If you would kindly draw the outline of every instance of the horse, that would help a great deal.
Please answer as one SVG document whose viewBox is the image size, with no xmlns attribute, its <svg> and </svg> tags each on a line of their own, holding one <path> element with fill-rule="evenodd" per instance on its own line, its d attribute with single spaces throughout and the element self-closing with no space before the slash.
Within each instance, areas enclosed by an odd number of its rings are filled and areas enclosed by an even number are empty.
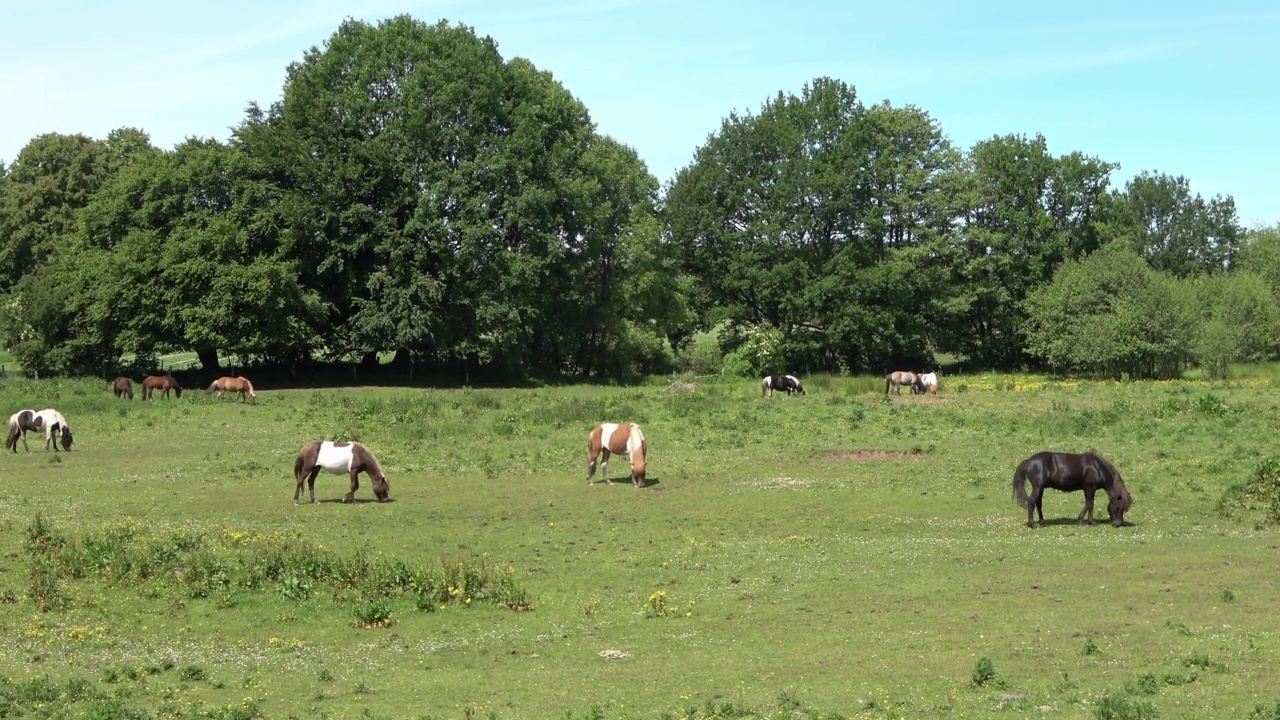
<svg viewBox="0 0 1280 720">
<path fill-rule="evenodd" d="M 1110 523 L 1115 527 L 1122 527 L 1124 514 L 1132 507 L 1132 499 L 1117 469 L 1108 461 L 1096 453 L 1088 452 L 1081 454 L 1041 451 L 1019 463 L 1014 473 L 1012 487 L 1014 500 L 1027 510 L 1027 526 L 1034 529 L 1033 511 L 1039 513 L 1039 521 L 1043 525 L 1042 499 L 1045 488 L 1051 488 L 1066 492 L 1084 490 L 1085 506 L 1077 518 L 1078 523 L 1084 522 L 1087 514 L 1088 523 L 1094 526 L 1093 503 L 1096 490 L 1102 488 L 1109 496 L 1108 513 Z M 1025 481 L 1030 481 L 1032 489 L 1029 496 L 1025 488 Z"/>
<path fill-rule="evenodd" d="M 308 485 L 312 504 L 317 503 L 314 487 L 317 475 L 322 470 L 332 474 L 348 473 L 350 477 L 350 489 L 343 499 L 344 504 L 354 502 L 354 493 L 359 488 L 358 475 L 364 471 L 371 479 L 373 492 L 378 502 L 387 502 L 389 491 L 389 482 L 384 471 L 375 456 L 359 442 L 326 441 L 317 440 L 306 443 L 299 449 L 295 462 L 295 479 L 296 483 L 294 501 L 297 506 L 304 482 Z"/>
<path fill-rule="evenodd" d="M 162 391 L 162 397 L 167 398 L 171 389 L 174 391 L 176 397 L 180 399 L 182 392 L 182 388 L 178 381 L 169 372 L 162 376 L 145 376 L 141 384 L 143 388 L 143 399 L 153 399 L 153 392 L 158 389 Z"/>
<path fill-rule="evenodd" d="M 793 392 L 802 395 L 807 394 L 798 378 L 792 375 L 776 376 L 778 375 L 771 375 L 763 378 L 761 383 L 762 397 L 766 396 L 772 397 L 774 390 L 784 391 L 790 396 Z"/>
<path fill-rule="evenodd" d="M 912 387 L 914 393 L 914 388 L 917 382 L 917 373 L 906 371 L 896 371 L 886 374 L 885 378 L 886 382 L 886 394 L 889 394 L 891 386 L 897 390 L 897 394 L 901 395 L 901 386 L 907 386 Z"/>
<path fill-rule="evenodd" d="M 921 389 L 921 393 L 928 392 L 936 395 L 938 389 L 938 383 L 937 376 L 935 372 L 918 375 L 918 383 Z"/>
<path fill-rule="evenodd" d="M 252 384 L 247 378 L 241 377 L 225 376 L 217 379 L 207 388 L 206 393 L 217 391 L 219 400 L 223 399 L 226 392 L 238 393 L 242 401 L 255 400 L 256 393 Z"/>
<path fill-rule="evenodd" d="M 588 438 L 588 468 L 586 481 L 589 486 L 596 469 L 597 456 L 603 455 L 601 470 L 605 484 L 612 484 L 608 476 L 607 467 L 611 454 L 627 454 L 631 465 L 631 480 L 636 487 L 644 487 L 646 467 L 647 441 L 639 425 L 632 423 L 601 423 L 590 432 Z"/>
<path fill-rule="evenodd" d="M 36 429 L 43 428 L 46 439 L 45 451 L 49 450 L 51 444 L 55 452 L 59 451 L 59 439 L 62 445 L 62 450 L 70 451 L 73 441 L 72 433 L 64 416 L 54 408 L 47 408 L 34 414 L 34 422 Z M 10 437 L 13 433 L 11 418 L 11 424 Z M 16 453 L 16 439 L 13 446 Z"/>
<path fill-rule="evenodd" d="M 27 452 L 31 452 L 26 440 L 26 431 L 42 432 L 44 419 L 33 410 L 25 409 L 12 414 L 9 420 L 9 428 L 5 447 L 15 453 L 18 441 L 21 440 Z"/>
<path fill-rule="evenodd" d="M 125 397 L 130 400 L 134 399 L 133 383 L 131 379 L 127 377 L 121 376 L 114 379 L 113 391 L 116 398 Z"/>
</svg>

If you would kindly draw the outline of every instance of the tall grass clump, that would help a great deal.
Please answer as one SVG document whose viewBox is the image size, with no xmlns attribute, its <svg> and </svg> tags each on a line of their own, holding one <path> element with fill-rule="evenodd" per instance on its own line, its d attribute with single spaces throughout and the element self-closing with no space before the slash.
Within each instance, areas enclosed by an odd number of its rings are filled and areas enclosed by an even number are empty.
<svg viewBox="0 0 1280 720">
<path fill-rule="evenodd" d="M 135 522 L 128 522 L 76 539 L 58 541 L 63 549 L 55 554 L 37 554 L 29 568 L 29 594 L 40 610 L 58 610 L 69 604 L 66 582 L 89 577 L 115 584 L 156 583 L 185 586 L 192 598 L 203 598 L 216 591 L 240 589 L 250 591 L 265 590 L 292 601 L 303 602 L 312 598 L 314 587 L 332 587 L 336 597 L 369 606 L 377 599 L 399 596 L 426 598 L 433 604 L 486 602 L 521 610 L 529 608 L 528 593 L 511 575 L 484 561 L 442 557 L 439 567 L 432 569 L 397 559 L 374 558 L 362 550 L 348 556 L 327 552 L 310 543 L 275 533 L 254 533 L 224 529 L 221 533 L 185 532 L 150 534 Z M 39 515 L 27 529 L 28 546 L 44 549 L 62 535 Z M 384 613 L 369 610 L 365 615 L 376 616 Z"/>
<path fill-rule="evenodd" d="M 1218 511 L 1222 516 L 1238 520 L 1246 513 L 1262 511 L 1262 517 L 1254 523 L 1256 528 L 1269 527 L 1280 521 L 1280 457 L 1268 456 L 1257 463 L 1249 479 L 1231 484 L 1223 493 L 1218 503 Z"/>
</svg>

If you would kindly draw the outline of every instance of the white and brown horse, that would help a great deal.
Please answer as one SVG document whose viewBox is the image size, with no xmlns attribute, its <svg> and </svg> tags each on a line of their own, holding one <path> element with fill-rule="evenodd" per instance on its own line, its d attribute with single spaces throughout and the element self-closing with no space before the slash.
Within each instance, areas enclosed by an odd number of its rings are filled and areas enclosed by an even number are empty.
<svg viewBox="0 0 1280 720">
<path fill-rule="evenodd" d="M 43 419 L 34 410 L 23 409 L 10 416 L 6 448 L 16 453 L 17 444 L 20 438 L 26 451 L 30 452 L 26 437 L 27 431 L 41 432 L 43 428 Z"/>
<path fill-rule="evenodd" d="M 359 442 L 317 441 L 306 442 L 299 450 L 295 462 L 295 476 L 296 484 L 294 502 L 298 504 L 300 493 L 305 482 L 309 487 L 312 504 L 317 503 L 314 487 L 317 475 L 322 470 L 332 474 L 350 474 L 350 489 L 343 499 L 345 503 L 354 502 L 354 492 L 359 488 L 358 475 L 364 471 L 371 479 L 373 492 L 379 503 L 388 500 L 389 484 L 386 475 L 376 457 Z"/>
<path fill-rule="evenodd" d="M 238 393 L 242 402 L 256 399 L 256 394 L 253 385 L 247 378 L 241 377 L 225 376 L 217 379 L 208 387 L 206 393 L 218 392 L 217 399 L 222 400 L 227 392 Z"/>
<path fill-rule="evenodd" d="M 611 454 L 627 454 L 631 465 L 631 479 L 636 488 L 645 486 L 647 441 L 639 425 L 632 423 L 603 423 L 598 425 L 588 435 L 588 468 L 586 481 L 589 486 L 596 469 L 597 458 L 602 455 L 601 469 L 605 484 L 611 484 L 607 468 Z"/>
<path fill-rule="evenodd" d="M 51 446 L 55 452 L 59 451 L 59 441 L 63 450 L 71 451 L 73 437 L 66 419 L 55 409 L 49 408 L 40 411 L 22 410 L 12 415 L 9 422 L 9 430 L 5 447 L 16 453 L 17 442 L 20 438 L 25 449 L 29 452 L 26 436 L 27 431 L 43 431 L 46 437 L 46 452 Z"/>
<path fill-rule="evenodd" d="M 922 374 L 918 376 L 918 383 L 922 393 L 927 392 L 935 395 L 938 391 L 938 381 L 936 372 L 931 372 Z"/>
<path fill-rule="evenodd" d="M 805 395 L 806 393 L 799 379 L 792 375 L 787 375 L 781 376 L 771 375 L 763 378 L 761 383 L 762 395 L 772 397 L 774 391 L 784 391 L 789 395 L 796 393 L 800 395 Z"/>
</svg>

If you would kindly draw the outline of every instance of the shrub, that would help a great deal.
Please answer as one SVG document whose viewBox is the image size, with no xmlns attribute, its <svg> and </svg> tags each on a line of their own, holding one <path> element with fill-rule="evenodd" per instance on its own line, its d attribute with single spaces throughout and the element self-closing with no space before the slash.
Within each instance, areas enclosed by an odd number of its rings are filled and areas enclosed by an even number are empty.
<svg viewBox="0 0 1280 720">
<path fill-rule="evenodd" d="M 1107 695 L 1099 702 L 1095 710 L 1095 717 L 1099 720 L 1153 720 L 1159 716 L 1155 707 L 1151 702 L 1144 700 L 1137 700 L 1122 696 Z"/>
<path fill-rule="evenodd" d="M 996 676 L 996 672 L 993 661 L 988 657 L 984 656 L 979 659 L 975 664 L 971 678 L 971 684 L 976 687 L 983 687 L 995 680 Z"/>
</svg>

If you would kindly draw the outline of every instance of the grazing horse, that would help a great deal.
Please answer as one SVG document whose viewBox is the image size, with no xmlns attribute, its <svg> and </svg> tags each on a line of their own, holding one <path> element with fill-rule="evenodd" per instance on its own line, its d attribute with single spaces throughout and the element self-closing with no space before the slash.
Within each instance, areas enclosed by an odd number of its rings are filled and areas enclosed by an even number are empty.
<svg viewBox="0 0 1280 720">
<path fill-rule="evenodd" d="M 64 416 L 54 408 L 48 408 L 35 413 L 35 423 L 37 428 L 42 427 L 46 437 L 46 451 L 48 451 L 51 443 L 55 453 L 59 450 L 59 438 L 62 445 L 62 450 L 70 451 L 73 441 L 72 433 Z"/>
<path fill-rule="evenodd" d="M 597 425 L 588 435 L 588 469 L 586 481 L 589 486 L 596 469 L 597 457 L 603 455 L 601 469 L 605 484 L 612 484 L 608 476 L 607 467 L 611 454 L 627 454 L 631 465 L 631 480 L 636 487 L 643 487 L 645 483 L 647 441 L 639 425 L 632 423 L 604 423 Z"/>
<path fill-rule="evenodd" d="M 134 399 L 133 383 L 131 379 L 127 377 L 121 376 L 114 379 L 113 391 L 116 398 L 125 397 L 130 400 Z"/>
<path fill-rule="evenodd" d="M 804 396 L 806 393 L 799 379 L 792 375 L 776 376 L 778 375 L 771 375 L 763 378 L 761 383 L 762 397 L 766 395 L 772 397 L 774 390 L 784 391 L 789 395 L 796 393 Z"/>
<path fill-rule="evenodd" d="M 1089 525 L 1094 525 L 1094 494 L 1100 487 L 1109 495 L 1108 514 L 1112 526 L 1119 527 L 1123 524 L 1123 515 L 1132 507 L 1132 499 L 1118 471 L 1109 461 L 1094 453 L 1076 454 L 1044 451 L 1035 454 L 1018 464 L 1013 477 L 1012 489 L 1015 501 L 1027 510 L 1027 525 L 1034 529 L 1033 511 L 1039 514 L 1039 521 L 1043 525 L 1042 499 L 1045 488 L 1051 488 L 1066 492 L 1084 490 L 1085 505 L 1076 522 L 1083 522 L 1087 516 Z M 1029 496 L 1025 488 L 1025 481 L 1030 481 L 1032 489 Z"/>
<path fill-rule="evenodd" d="M 295 476 L 296 484 L 294 501 L 297 505 L 304 482 L 308 485 L 312 504 L 317 502 L 314 488 L 317 475 L 322 470 L 332 474 L 350 474 L 350 489 L 343 499 L 344 504 L 354 502 L 354 493 L 359 488 L 358 475 L 363 471 L 371 478 L 373 491 L 379 503 L 388 500 L 389 484 L 386 475 L 376 457 L 359 442 L 325 441 L 316 440 L 304 444 L 298 452 L 295 462 Z"/>
<path fill-rule="evenodd" d="M 182 392 L 182 388 L 178 381 L 169 372 L 162 376 L 146 376 L 141 383 L 143 388 L 143 399 L 154 399 L 153 394 L 157 389 L 162 391 L 162 397 L 168 398 L 171 388 L 174 392 L 176 397 L 180 399 Z"/>
<path fill-rule="evenodd" d="M 9 428 L 5 447 L 16 454 L 17 443 L 20 438 L 26 451 L 30 452 L 26 437 L 27 430 L 41 432 L 43 428 L 43 417 L 37 414 L 34 410 L 25 409 L 12 414 L 9 420 Z"/>
<path fill-rule="evenodd" d="M 242 402 L 256 399 L 256 393 L 252 384 L 247 378 L 241 377 L 225 376 L 217 379 L 207 388 L 206 393 L 217 392 L 219 401 L 223 399 L 226 392 L 239 393 Z"/>
<path fill-rule="evenodd" d="M 938 390 L 938 382 L 936 373 L 930 372 L 918 376 L 918 382 L 922 393 L 925 392 L 936 394 Z"/>
<path fill-rule="evenodd" d="M 917 373 L 906 371 L 897 371 L 886 374 L 885 378 L 886 382 L 886 394 L 889 394 L 891 387 L 897 390 L 897 394 L 901 395 L 901 387 L 906 386 L 913 388 L 913 393 L 917 382 Z"/>
</svg>

